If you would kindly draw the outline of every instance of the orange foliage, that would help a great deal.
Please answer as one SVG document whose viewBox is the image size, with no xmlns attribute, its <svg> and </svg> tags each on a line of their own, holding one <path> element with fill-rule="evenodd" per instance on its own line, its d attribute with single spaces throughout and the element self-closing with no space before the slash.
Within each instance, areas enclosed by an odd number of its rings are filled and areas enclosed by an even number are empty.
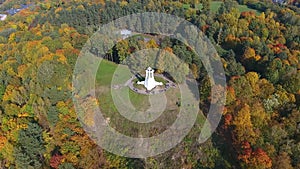
<svg viewBox="0 0 300 169">
<path fill-rule="evenodd" d="M 173 49 L 169 47 L 167 47 L 165 48 L 163 49 L 169 52 L 172 53 L 173 53 Z"/>
<path fill-rule="evenodd" d="M 209 27 L 209 25 L 205 25 L 201 27 L 202 32 L 204 32 L 204 34 Z"/>
<path fill-rule="evenodd" d="M 226 99 L 227 105 L 231 103 L 236 100 L 235 92 L 233 87 L 229 86 L 227 88 L 227 95 Z"/>
<path fill-rule="evenodd" d="M 257 61 L 261 59 L 261 56 L 257 55 L 256 54 L 255 50 L 253 48 L 247 47 L 244 53 L 243 58 L 244 59 L 246 60 L 251 59 L 255 59 L 253 60 Z"/>
<path fill-rule="evenodd" d="M 229 126 L 232 120 L 232 115 L 230 114 L 226 114 L 224 120 L 224 124 L 226 129 L 228 126 Z"/>
<path fill-rule="evenodd" d="M 255 15 L 254 11 L 244 11 L 246 12 L 241 12 L 241 15 L 239 15 L 243 18 L 250 18 L 248 17 L 254 18 L 255 16 Z"/>
<path fill-rule="evenodd" d="M 235 48 L 237 44 L 241 42 L 241 40 L 237 37 L 233 36 L 235 35 L 229 34 L 225 39 L 225 44 L 223 45 L 227 45 L 225 46 Z"/>
<path fill-rule="evenodd" d="M 245 141 L 252 143 L 255 143 L 256 140 L 258 135 L 254 132 L 253 125 L 251 121 L 251 118 L 250 107 L 248 104 L 244 104 L 234 117 L 232 123 L 234 126 L 234 136 L 237 140 L 237 144 L 238 143 Z"/>
<path fill-rule="evenodd" d="M 243 142 L 241 146 L 242 150 L 241 154 L 238 155 L 238 159 L 239 159 L 246 163 L 247 165 L 250 161 L 250 157 L 251 157 L 252 150 L 251 146 L 249 142 L 245 141 L 246 142 Z"/>
<path fill-rule="evenodd" d="M 261 166 L 265 168 L 271 168 L 272 166 L 272 161 L 270 157 L 269 157 L 265 151 L 260 148 L 256 149 L 252 154 L 253 158 L 251 160 L 252 165 L 257 166 Z"/>
<path fill-rule="evenodd" d="M 63 162 L 61 161 L 65 158 L 63 156 L 56 154 L 55 155 L 51 157 L 50 162 L 50 166 L 54 168 L 54 169 L 58 169 L 59 165 Z"/>
<path fill-rule="evenodd" d="M 0 150 L 2 150 L 2 149 L 5 145 L 7 141 L 7 138 L 3 136 L 0 136 Z"/>
<path fill-rule="evenodd" d="M 64 9 L 62 7 L 58 7 L 55 11 L 55 13 L 57 13 L 61 11 L 62 10 Z"/>
</svg>

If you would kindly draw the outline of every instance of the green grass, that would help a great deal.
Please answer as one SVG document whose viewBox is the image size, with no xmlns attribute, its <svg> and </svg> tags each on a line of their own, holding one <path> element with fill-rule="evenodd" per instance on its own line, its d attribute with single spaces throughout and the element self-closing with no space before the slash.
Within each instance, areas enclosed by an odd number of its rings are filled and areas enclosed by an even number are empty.
<svg viewBox="0 0 300 169">
<path fill-rule="evenodd" d="M 115 71 L 117 67 L 117 64 L 116 64 L 112 62 L 106 61 L 108 60 L 103 59 L 100 64 L 98 70 L 96 77 L 96 82 L 100 85 L 104 85 L 106 86 L 111 84 L 112 76 Z"/>
<path fill-rule="evenodd" d="M 121 74 L 127 71 L 126 70 L 125 67 L 103 59 L 99 66 L 96 77 L 96 95 L 99 102 L 99 107 L 104 118 L 108 118 L 109 116 L 111 122 L 111 126 L 116 129 L 120 132 L 125 134 L 129 136 L 133 136 L 137 137 L 136 133 L 131 132 L 134 130 L 135 132 L 140 127 L 123 117 L 118 111 L 114 103 L 111 93 L 111 85 L 113 81 L 114 74 L 117 81 L 122 81 L 122 82 L 126 81 L 128 76 L 124 76 L 120 75 L 116 77 L 116 74 Z M 131 103 L 139 110 L 142 104 L 144 106 L 149 102 L 147 96 L 141 95 L 135 93 L 129 89 L 129 95 Z"/>
<path fill-rule="evenodd" d="M 213 1 L 212 3 L 211 1 L 210 10 L 213 12 L 217 12 L 219 8 L 220 8 L 223 3 L 222 1 Z"/>
<path fill-rule="evenodd" d="M 253 11 L 257 14 L 255 15 L 259 15 L 262 13 L 254 9 L 252 9 L 245 5 L 239 5 L 238 8 L 240 12 Z"/>
<path fill-rule="evenodd" d="M 125 82 L 132 76 L 128 74 L 128 69 L 124 66 L 113 63 L 106 60 L 103 60 L 100 64 L 97 74 L 96 79 L 96 95 L 98 99 L 101 112 L 105 118 L 110 117 L 110 126 L 114 128 L 118 131 L 128 136 L 136 137 L 140 134 L 146 136 L 150 134 L 148 133 L 153 133 L 152 128 L 159 127 L 159 131 L 155 131 L 155 133 L 164 131 L 165 128 L 173 123 L 173 120 L 175 120 L 179 110 L 176 105 L 178 90 L 180 89 L 171 89 L 166 92 L 166 95 L 168 99 L 167 108 L 161 116 L 156 120 L 152 122 L 147 124 L 148 125 L 133 122 L 125 118 L 120 114 L 115 105 L 111 93 L 111 84 L 114 75 L 114 79 L 122 79 L 114 81 L 121 82 Z M 130 100 L 131 104 L 135 107 L 135 109 L 140 111 L 144 111 L 150 107 L 149 99 L 149 95 L 143 95 L 136 93 L 128 88 L 129 87 L 125 87 L 115 92 L 119 92 L 123 97 L 123 93 L 129 95 Z M 158 76 L 157 80 L 161 79 Z M 118 74 L 118 76 L 115 75 Z"/>
<path fill-rule="evenodd" d="M 167 82 L 164 78 L 160 77 L 155 77 L 155 80 L 159 82 L 161 82 L 165 85 Z"/>
<path fill-rule="evenodd" d="M 135 92 L 131 90 L 129 90 L 129 97 L 134 107 L 138 110 L 146 111 L 149 107 L 150 105 L 148 100 L 148 96 L 146 95 L 142 95 Z"/>
<path fill-rule="evenodd" d="M 212 1 L 210 5 L 210 10 L 215 13 L 217 12 L 223 3 L 222 1 Z M 245 5 L 238 5 L 238 8 L 240 12 L 251 11 L 253 11 L 257 14 L 255 15 L 259 15 L 262 13 L 254 9 L 252 9 L 250 8 Z M 190 4 L 183 4 L 183 8 L 187 9 L 190 8 Z M 196 7 L 196 9 L 201 9 L 203 8 L 202 4 L 197 4 Z"/>
<path fill-rule="evenodd" d="M 96 81 L 99 85 L 104 86 L 109 86 L 112 84 L 116 84 L 125 83 L 131 76 L 131 75 L 128 68 L 125 68 L 127 67 L 123 65 L 119 65 L 113 62 L 103 59 L 100 64 L 98 69 L 96 77 Z M 112 78 L 115 77 L 115 79 Z"/>
<path fill-rule="evenodd" d="M 140 90 L 145 90 L 145 87 L 142 85 L 136 83 L 140 80 L 136 79 L 134 79 L 133 82 L 133 87 L 134 87 Z"/>
<path fill-rule="evenodd" d="M 110 93 L 111 84 L 115 83 L 120 84 L 124 83 L 129 79 L 131 75 L 126 67 L 122 65 L 118 65 L 112 62 L 106 60 L 102 60 L 102 62 L 100 63 L 98 71 L 96 77 L 96 86 L 97 86 L 99 90 L 97 91 L 103 94 L 99 96 L 101 97 L 99 98 L 108 97 L 110 96 L 107 95 L 103 93 Z M 136 93 L 135 95 L 133 91 L 130 95 L 132 100 L 133 104 L 137 104 L 139 100 L 140 102 L 148 98 L 143 95 L 137 94 Z M 106 98 L 105 100 L 109 99 L 109 101 L 113 102 L 111 95 L 110 98 Z M 117 80 L 113 80 L 114 75 Z"/>
</svg>

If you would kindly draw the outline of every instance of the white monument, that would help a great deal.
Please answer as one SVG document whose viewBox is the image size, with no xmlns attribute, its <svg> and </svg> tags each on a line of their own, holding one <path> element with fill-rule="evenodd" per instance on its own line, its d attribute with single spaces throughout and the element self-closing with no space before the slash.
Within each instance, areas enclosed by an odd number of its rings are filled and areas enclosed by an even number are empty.
<svg viewBox="0 0 300 169">
<path fill-rule="evenodd" d="M 6 20 L 7 16 L 6 14 L 0 14 L 0 20 L 2 21 Z"/>
<path fill-rule="evenodd" d="M 137 82 L 137 84 L 139 84 L 144 85 L 147 90 L 149 91 L 156 87 L 156 86 L 163 85 L 163 84 L 164 83 L 155 81 L 154 76 L 154 70 L 150 67 L 149 66 L 146 70 L 146 74 L 145 81 Z"/>
</svg>

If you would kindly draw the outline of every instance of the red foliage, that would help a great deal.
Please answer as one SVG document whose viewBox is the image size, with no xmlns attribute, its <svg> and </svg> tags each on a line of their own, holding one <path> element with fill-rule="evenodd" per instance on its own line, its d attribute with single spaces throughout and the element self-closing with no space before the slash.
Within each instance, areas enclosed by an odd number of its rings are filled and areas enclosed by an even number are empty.
<svg viewBox="0 0 300 169">
<path fill-rule="evenodd" d="M 231 80 L 235 80 L 240 78 L 240 76 L 233 76 L 232 75 Z"/>
<path fill-rule="evenodd" d="M 238 158 L 248 164 L 250 162 L 250 158 L 252 153 L 252 149 L 250 143 L 246 141 L 244 142 L 243 142 L 241 146 L 242 150 L 241 154 L 238 156 Z"/>
<path fill-rule="evenodd" d="M 201 27 L 202 32 L 204 32 L 204 34 L 209 27 L 209 25 L 205 25 Z"/>
<path fill-rule="evenodd" d="M 246 12 L 242 12 L 241 15 L 242 18 L 247 18 L 251 16 L 251 17 L 255 17 L 255 13 L 252 11 L 244 11 Z"/>
<path fill-rule="evenodd" d="M 64 157 L 60 155 L 56 154 L 55 155 L 51 157 L 50 162 L 50 166 L 56 169 L 58 169 L 58 168 L 62 161 Z"/>
<path fill-rule="evenodd" d="M 264 166 L 266 168 L 271 168 L 272 166 L 272 161 L 265 151 L 263 149 L 259 148 L 255 150 L 252 154 L 253 158 L 252 159 L 252 163 L 256 166 Z"/>
<path fill-rule="evenodd" d="M 281 44 L 276 44 L 278 45 L 274 45 L 274 47 L 278 47 L 282 49 L 285 49 L 287 47 L 285 45 Z"/>
<path fill-rule="evenodd" d="M 232 115 L 230 114 L 226 114 L 224 120 L 225 125 L 224 123 L 225 127 L 226 129 L 230 124 L 232 119 Z"/>
</svg>

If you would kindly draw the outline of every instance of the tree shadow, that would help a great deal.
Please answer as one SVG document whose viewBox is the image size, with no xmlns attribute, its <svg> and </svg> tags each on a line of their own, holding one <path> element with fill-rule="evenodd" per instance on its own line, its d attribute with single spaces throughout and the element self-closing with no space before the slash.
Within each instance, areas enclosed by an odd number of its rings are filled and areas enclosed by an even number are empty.
<svg viewBox="0 0 300 169">
<path fill-rule="evenodd" d="M 135 73 L 135 77 L 140 81 L 144 81 L 146 79 L 139 73 Z"/>
</svg>

